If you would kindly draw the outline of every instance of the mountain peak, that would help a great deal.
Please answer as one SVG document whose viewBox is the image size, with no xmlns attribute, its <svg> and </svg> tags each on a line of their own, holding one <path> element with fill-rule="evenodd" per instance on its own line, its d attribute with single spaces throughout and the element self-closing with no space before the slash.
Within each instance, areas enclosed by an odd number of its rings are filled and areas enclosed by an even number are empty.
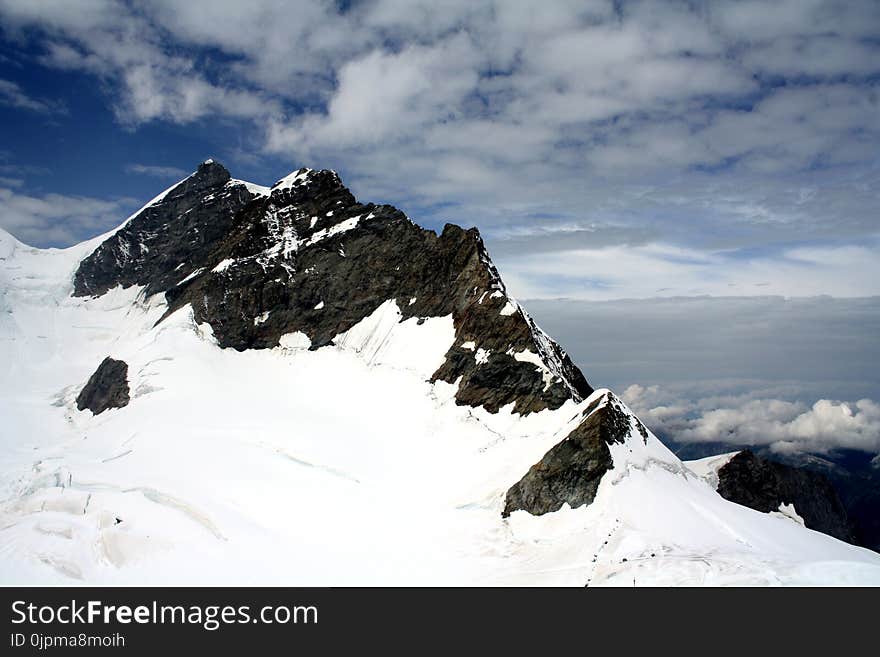
<svg viewBox="0 0 880 657">
<path fill-rule="evenodd" d="M 229 171 L 222 165 L 211 159 L 201 163 L 195 172 L 156 198 L 128 220 L 81 263 L 74 276 L 74 296 L 99 296 L 115 286 L 145 285 L 148 295 L 165 290 L 172 282 L 176 270 L 199 258 L 201 248 L 223 238 L 231 230 L 233 217 L 251 201 L 260 195 L 246 183 L 232 180 Z"/>
<path fill-rule="evenodd" d="M 207 159 L 199 165 L 196 171 L 189 178 L 181 182 L 183 183 L 187 180 L 194 179 L 210 185 L 228 182 L 231 178 L 230 172 L 221 164 L 211 159 Z"/>
<path fill-rule="evenodd" d="M 319 215 L 326 214 L 327 208 L 333 210 L 335 215 L 339 216 L 340 209 L 358 205 L 356 200 L 335 171 L 327 169 L 314 170 L 309 168 L 303 167 L 280 179 L 271 188 L 269 192 L 273 203 L 276 207 L 289 206 L 304 206 L 313 207 L 320 205 L 323 210 Z"/>
<path fill-rule="evenodd" d="M 302 167 L 275 182 L 271 190 L 288 188 L 302 184 L 306 181 L 313 170 L 306 167 Z"/>
<path fill-rule="evenodd" d="M 314 350 L 329 344 L 391 300 L 399 310 L 398 322 L 451 316 L 456 338 L 444 347 L 445 360 L 429 379 L 456 385 L 458 402 L 496 412 L 509 404 L 518 414 L 559 407 L 568 400 L 580 401 L 593 390 L 562 349 L 546 335 L 508 294 L 477 230 L 447 224 L 440 235 L 418 226 L 393 206 L 359 203 L 332 170 L 299 169 L 275 183 L 268 195 L 243 182 L 232 180 L 223 165 L 211 161 L 201 164 L 197 172 L 138 214 L 82 261 L 74 277 L 75 296 L 99 295 L 116 286 L 143 285 L 145 295 L 164 294 L 168 315 L 189 304 L 198 323 L 209 323 L 220 346 L 239 350 L 277 347 L 285 334 L 302 333 Z"/>
<path fill-rule="evenodd" d="M 595 499 L 599 485 L 605 473 L 614 468 L 632 466 L 643 467 L 646 462 L 662 464 L 667 469 L 681 473 L 685 470 L 683 464 L 653 435 L 621 400 L 608 389 L 599 389 L 583 402 L 571 422 L 572 428 L 563 440 L 550 449 L 524 476 L 507 491 L 502 515 L 506 517 L 520 509 L 535 516 L 559 510 L 565 503 L 574 508 L 590 503 Z"/>
</svg>

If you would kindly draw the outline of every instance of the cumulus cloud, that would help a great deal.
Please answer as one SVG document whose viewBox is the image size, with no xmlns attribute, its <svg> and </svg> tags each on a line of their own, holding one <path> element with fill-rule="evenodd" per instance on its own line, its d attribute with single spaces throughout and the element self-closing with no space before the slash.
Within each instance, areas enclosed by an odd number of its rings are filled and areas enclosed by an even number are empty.
<svg viewBox="0 0 880 657">
<path fill-rule="evenodd" d="M 716 442 L 756 446 L 768 446 L 776 452 L 827 452 L 836 449 L 852 449 L 871 453 L 880 451 L 880 404 L 868 399 L 849 402 L 820 399 L 809 406 L 801 402 L 793 402 L 777 399 L 748 399 L 735 406 L 707 409 L 705 400 L 697 403 L 679 399 L 673 401 L 667 398 L 658 404 L 658 398 L 665 398 L 658 386 L 645 387 L 634 383 L 623 392 L 622 397 L 645 422 L 668 435 L 677 442 Z"/>
<path fill-rule="evenodd" d="M 438 122 L 459 112 L 465 97 L 474 90 L 479 77 L 475 69 L 479 55 L 468 37 L 460 34 L 434 47 L 411 46 L 394 53 L 373 51 L 358 59 L 347 62 L 339 69 L 337 89 L 329 101 L 325 113 L 303 115 L 292 125 L 281 126 L 275 122 L 270 127 L 267 146 L 273 151 L 310 150 L 328 145 L 335 147 L 368 146 L 411 137 L 413 131 Z"/>
<path fill-rule="evenodd" d="M 174 2 L 167 0 L 136 6 L 114 0 L 91 0 L 79 4 L 1 0 L 0 8 L 10 31 L 33 26 L 43 31 L 44 62 L 54 66 L 87 70 L 117 83 L 122 94 L 117 107 L 124 119 L 141 123 L 159 117 L 184 123 L 213 113 L 266 121 L 266 147 L 271 150 L 361 148 L 392 134 L 399 141 L 421 141 L 431 133 L 452 134 L 482 121 L 516 129 L 528 139 L 535 131 L 544 135 L 536 160 L 569 139 L 589 148 L 589 161 L 599 168 L 650 161 L 684 164 L 712 162 L 750 152 L 755 146 L 784 147 L 793 136 L 828 128 L 827 117 L 801 125 L 789 121 L 784 97 L 792 93 L 808 96 L 802 116 L 812 116 L 810 104 L 848 107 L 859 102 L 865 112 L 876 106 L 876 100 L 848 98 L 866 92 L 851 80 L 880 72 L 875 35 L 880 19 L 875 3 L 797 2 L 774 8 L 772 20 L 763 4 L 716 2 L 701 7 L 682 2 L 559 2 L 541 8 L 523 3 L 372 0 L 340 10 L 333 2 Z M 826 134 L 826 143 L 801 144 L 797 162 L 805 165 L 840 135 Z M 764 74 L 809 80 L 806 89 L 763 85 Z M 738 148 L 721 140 L 717 133 L 729 122 L 737 122 Z M 211 48 L 227 55 L 221 64 L 198 51 Z M 724 100 L 745 111 L 729 112 Z M 768 123 L 787 131 L 774 134 Z"/>
</svg>

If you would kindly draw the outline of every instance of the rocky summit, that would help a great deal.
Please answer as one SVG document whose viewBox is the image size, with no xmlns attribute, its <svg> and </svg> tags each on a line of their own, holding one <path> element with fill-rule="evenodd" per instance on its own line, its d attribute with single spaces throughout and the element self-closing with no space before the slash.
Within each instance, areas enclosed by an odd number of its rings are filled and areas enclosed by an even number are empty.
<svg viewBox="0 0 880 657">
<path fill-rule="evenodd" d="M 456 340 L 432 379 L 458 384 L 457 402 L 494 411 L 511 403 L 519 414 L 557 408 L 569 398 L 579 402 L 593 390 L 565 352 L 509 297 L 477 230 L 447 224 L 440 235 L 417 226 L 394 206 L 359 203 L 333 171 L 300 169 L 267 189 L 232 179 L 221 164 L 208 160 L 197 171 L 140 212 L 82 261 L 74 277 L 74 295 L 97 296 L 117 286 L 144 285 L 146 295 L 165 294 L 170 314 L 189 303 L 197 322 L 209 324 L 220 346 L 240 350 L 276 347 L 282 335 L 299 332 L 307 337 L 313 349 L 321 348 L 375 311 L 385 300 L 394 299 L 403 319 L 453 316 Z"/>
<path fill-rule="evenodd" d="M 623 444 L 632 431 L 634 423 L 639 436 L 647 443 L 648 433 L 643 424 L 625 411 L 619 399 L 610 391 L 594 399 L 581 414 L 581 420 L 566 438 L 546 453 L 505 495 L 504 517 L 517 510 L 524 510 L 534 515 L 541 515 L 560 509 L 564 503 L 575 509 L 594 500 L 602 475 L 614 466 L 608 447 L 613 444 Z"/>
</svg>

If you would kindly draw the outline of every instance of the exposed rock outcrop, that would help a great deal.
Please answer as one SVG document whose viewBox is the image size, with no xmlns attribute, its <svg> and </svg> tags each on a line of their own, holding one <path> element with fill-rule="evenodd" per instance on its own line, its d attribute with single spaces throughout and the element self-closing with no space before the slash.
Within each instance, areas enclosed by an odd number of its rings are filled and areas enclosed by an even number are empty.
<svg viewBox="0 0 880 657">
<path fill-rule="evenodd" d="M 737 454 L 718 470 L 718 491 L 725 499 L 764 512 L 778 511 L 781 504 L 792 505 L 799 516 L 803 518 L 805 526 L 851 543 L 855 542 L 846 511 L 829 479 L 819 473 L 774 462 L 757 456 L 748 449 Z"/>
<path fill-rule="evenodd" d="M 77 408 L 81 411 L 89 408 L 95 416 L 111 408 L 120 408 L 126 406 L 130 399 L 130 391 L 127 377 L 128 365 L 123 361 L 107 357 L 101 363 L 81 391 L 76 400 Z"/>
<path fill-rule="evenodd" d="M 539 515 L 558 510 L 566 503 L 575 508 L 593 502 L 602 476 L 613 466 L 611 453 L 608 446 L 615 443 L 623 443 L 632 430 L 631 417 L 612 393 L 608 392 L 594 401 L 582 413 L 582 420 L 566 438 L 549 450 L 539 462 L 532 466 L 522 479 L 512 486 L 507 492 L 502 516 L 506 517 L 516 510 L 524 510 L 533 515 Z M 636 420 L 636 429 L 647 440 L 647 430 Z"/>
<path fill-rule="evenodd" d="M 198 167 L 197 171 L 177 185 L 158 201 L 148 206 L 106 240 L 80 264 L 74 278 L 74 296 L 100 295 L 116 286 L 145 285 L 147 295 L 167 290 L 183 277 L 178 274 L 185 268 L 187 273 L 209 264 L 213 246 L 222 240 L 231 229 L 236 216 L 256 195 L 244 182 L 232 181 L 229 173 L 221 164 L 209 160 Z"/>
<path fill-rule="evenodd" d="M 359 204 L 333 171 L 300 169 L 267 190 L 233 180 L 220 164 L 208 163 L 134 218 L 83 261 L 75 277 L 75 295 L 98 295 L 116 286 L 143 285 L 147 296 L 164 292 L 170 313 L 190 304 L 196 321 L 209 323 L 220 346 L 239 350 L 276 347 L 282 335 L 299 331 L 310 337 L 312 348 L 320 348 L 376 310 L 385 300 L 396 299 L 403 319 L 453 315 L 456 339 L 432 379 L 458 384 L 457 402 L 494 411 L 511 403 L 519 414 L 559 407 L 569 398 L 579 402 L 593 390 L 565 352 L 509 297 L 477 231 L 447 224 L 440 235 L 417 226 L 392 205 Z"/>
</svg>

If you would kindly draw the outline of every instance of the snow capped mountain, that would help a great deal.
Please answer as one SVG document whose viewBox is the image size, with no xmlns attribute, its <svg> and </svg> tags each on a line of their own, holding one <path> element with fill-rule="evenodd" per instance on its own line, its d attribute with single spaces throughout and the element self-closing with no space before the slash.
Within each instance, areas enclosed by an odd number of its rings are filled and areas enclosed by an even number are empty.
<svg viewBox="0 0 880 657">
<path fill-rule="evenodd" d="M 433 373 L 433 379 L 458 384 L 458 401 L 494 411 L 511 402 L 520 413 L 559 407 L 568 398 L 579 400 L 593 391 L 571 361 L 508 296 L 477 232 L 447 225 L 440 236 L 417 226 L 393 207 L 358 203 L 333 172 L 302 169 L 278 182 L 267 195 L 252 193 L 247 185 L 233 180 L 220 164 L 209 162 L 103 243 L 79 265 L 74 278 L 74 296 L 99 295 L 117 286 L 143 285 L 146 298 L 163 292 L 168 304 L 166 315 L 190 306 L 197 323 L 209 323 L 220 346 L 238 349 L 277 347 L 285 334 L 304 333 L 313 347 L 324 347 L 393 299 L 402 320 L 452 316 L 455 332 L 443 366 Z"/>
<path fill-rule="evenodd" d="M 764 513 L 727 501 L 663 445 L 611 391 L 594 390 L 566 354 L 508 294 L 477 231 L 447 225 L 439 235 L 419 227 L 392 206 L 359 203 L 333 171 L 300 169 L 268 188 L 233 179 L 222 165 L 209 160 L 108 234 L 69 249 L 32 250 L 0 230 L 0 491 L 0 582 L 350 584 L 880 584 L 880 556 L 806 528 L 790 516 Z"/>
<path fill-rule="evenodd" d="M 759 457 L 748 449 L 686 463 L 689 468 L 702 476 L 726 499 L 767 513 L 783 513 L 796 518 L 806 526 L 848 542 L 855 542 L 853 530 L 845 509 L 829 479 L 820 473 L 775 462 Z"/>
</svg>

